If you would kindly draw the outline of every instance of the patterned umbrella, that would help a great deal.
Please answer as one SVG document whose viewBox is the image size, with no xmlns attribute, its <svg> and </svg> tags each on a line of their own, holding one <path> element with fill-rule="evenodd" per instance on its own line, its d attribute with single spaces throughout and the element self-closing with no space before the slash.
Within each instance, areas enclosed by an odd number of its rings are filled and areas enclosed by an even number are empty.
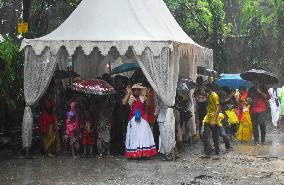
<svg viewBox="0 0 284 185">
<path fill-rule="evenodd" d="M 87 94 L 103 95 L 107 95 L 112 94 L 115 92 L 113 87 L 111 85 L 104 81 L 99 79 L 88 79 L 86 80 L 79 80 L 73 83 L 71 87 L 72 90 L 83 92 Z"/>
</svg>

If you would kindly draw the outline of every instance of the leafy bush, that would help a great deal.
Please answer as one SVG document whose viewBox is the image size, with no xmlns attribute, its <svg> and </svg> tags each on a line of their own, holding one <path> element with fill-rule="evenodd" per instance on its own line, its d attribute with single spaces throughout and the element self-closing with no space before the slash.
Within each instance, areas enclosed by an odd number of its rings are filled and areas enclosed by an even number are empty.
<svg viewBox="0 0 284 185">
<path fill-rule="evenodd" d="M 19 48 L 10 38 L 6 37 L 4 37 L 2 41 L 0 43 L 0 102 L 1 102 L 6 105 L 8 109 L 16 109 L 18 104 L 23 104 L 23 59 L 22 54 L 19 50 Z"/>
</svg>

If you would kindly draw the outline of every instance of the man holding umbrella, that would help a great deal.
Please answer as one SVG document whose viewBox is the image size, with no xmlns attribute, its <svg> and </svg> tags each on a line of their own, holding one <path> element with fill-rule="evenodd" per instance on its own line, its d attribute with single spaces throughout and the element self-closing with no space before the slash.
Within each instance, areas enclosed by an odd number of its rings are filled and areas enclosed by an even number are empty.
<svg viewBox="0 0 284 185">
<path fill-rule="evenodd" d="M 255 77 L 255 79 L 251 81 L 253 82 L 253 87 L 250 88 L 248 92 L 248 97 L 250 98 L 251 104 L 251 116 L 253 124 L 253 128 L 254 144 L 255 145 L 259 144 L 259 135 L 258 126 L 260 127 L 261 135 L 261 144 L 264 144 L 265 142 L 266 127 L 264 118 L 265 114 L 264 114 L 267 108 L 268 101 L 270 98 L 270 96 L 267 89 L 264 85 L 260 84 L 258 80 Z"/>
</svg>

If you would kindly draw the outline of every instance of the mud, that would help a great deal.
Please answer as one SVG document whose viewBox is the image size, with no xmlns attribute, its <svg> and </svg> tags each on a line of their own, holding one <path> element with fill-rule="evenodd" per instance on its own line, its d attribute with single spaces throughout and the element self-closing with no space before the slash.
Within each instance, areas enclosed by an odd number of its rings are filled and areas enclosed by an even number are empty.
<svg viewBox="0 0 284 185">
<path fill-rule="evenodd" d="M 123 157 L 107 158 L 102 159 L 94 158 L 84 158 L 74 159 L 64 156 L 53 158 L 49 158 L 42 156 L 35 156 L 34 159 L 22 159 L 15 157 L 3 158 L 0 163 L 0 184 L 6 185 L 10 184 L 41 185 L 87 185 L 96 184 L 101 185 L 118 184 L 135 184 L 140 185 L 145 184 L 156 185 L 154 184 L 185 185 L 201 184 L 208 185 L 223 185 L 232 184 L 241 185 L 245 184 L 254 185 L 279 185 L 284 184 L 284 147 L 283 136 L 284 128 L 275 132 L 269 127 L 267 130 L 267 145 L 262 145 L 254 146 L 250 143 L 239 143 L 235 141 L 233 143 L 234 150 L 229 152 L 224 151 L 224 145 L 222 142 L 222 152 L 220 159 L 214 158 L 208 159 L 204 159 L 202 153 L 202 144 L 199 143 L 193 146 L 185 146 L 182 153 L 177 161 L 161 161 L 162 157 L 158 156 L 152 160 L 145 161 L 127 160 Z"/>
</svg>

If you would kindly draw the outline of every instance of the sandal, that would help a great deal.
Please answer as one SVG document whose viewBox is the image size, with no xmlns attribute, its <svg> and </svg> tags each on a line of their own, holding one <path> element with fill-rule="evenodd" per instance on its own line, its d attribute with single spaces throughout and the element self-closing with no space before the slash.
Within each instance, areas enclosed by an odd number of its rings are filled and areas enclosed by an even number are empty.
<svg viewBox="0 0 284 185">
<path fill-rule="evenodd" d="M 172 157 L 168 155 L 167 155 L 161 160 L 164 161 L 173 161 L 173 157 Z"/>
<path fill-rule="evenodd" d="M 50 153 L 48 153 L 47 156 L 51 158 L 54 158 L 56 156 Z"/>
<path fill-rule="evenodd" d="M 103 158 L 103 154 L 99 154 L 98 158 L 101 159 Z"/>
</svg>

